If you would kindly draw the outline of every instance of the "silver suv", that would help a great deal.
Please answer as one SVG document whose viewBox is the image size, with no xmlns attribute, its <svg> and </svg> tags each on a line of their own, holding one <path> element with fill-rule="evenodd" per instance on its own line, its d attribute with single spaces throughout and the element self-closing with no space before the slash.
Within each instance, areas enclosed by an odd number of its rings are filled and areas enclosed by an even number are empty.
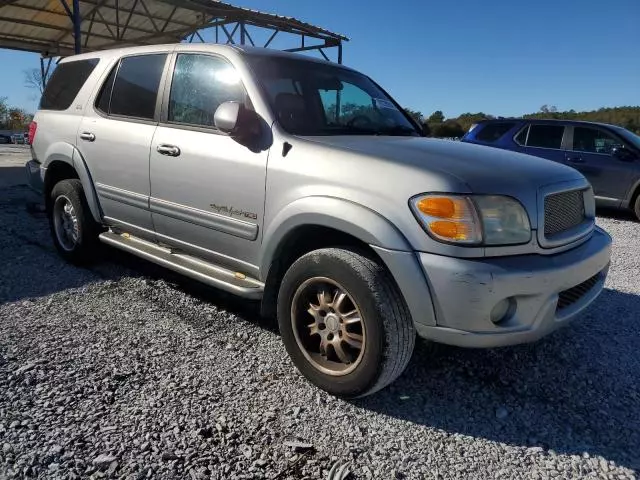
<svg viewBox="0 0 640 480">
<path fill-rule="evenodd" d="M 491 347 L 534 341 L 564 324 L 584 310 L 602 291 L 610 259 L 610 237 L 594 224 L 594 193 L 583 176 L 569 167 L 529 156 L 465 143 L 424 139 L 420 128 L 386 92 L 367 76 L 339 65 L 275 51 L 232 46 L 178 44 L 91 53 L 63 59 L 50 80 L 31 128 L 33 160 L 26 165 L 32 184 L 43 191 L 55 245 L 63 257 L 75 263 L 92 259 L 98 240 L 247 299 L 260 299 L 264 315 L 277 315 L 283 341 L 296 367 L 314 384 L 338 396 L 351 397 L 372 394 L 397 378 L 409 362 L 417 334 L 428 340 L 467 347 Z"/>
</svg>

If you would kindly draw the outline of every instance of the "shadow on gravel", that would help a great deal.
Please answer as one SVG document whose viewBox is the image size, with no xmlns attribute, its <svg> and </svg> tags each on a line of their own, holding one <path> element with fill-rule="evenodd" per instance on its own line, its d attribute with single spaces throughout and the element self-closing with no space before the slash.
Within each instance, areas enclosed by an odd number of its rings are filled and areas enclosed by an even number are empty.
<svg viewBox="0 0 640 480">
<path fill-rule="evenodd" d="M 122 267 L 133 270 L 133 275 L 129 272 L 128 276 L 141 276 L 170 283 L 173 287 L 178 289 L 190 296 L 194 297 L 203 302 L 212 304 L 217 307 L 241 317 L 245 320 L 261 326 L 274 333 L 278 332 L 277 320 L 273 319 L 266 319 L 260 315 L 260 305 L 258 301 L 251 301 L 201 283 L 122 251 L 113 248 L 103 247 L 102 256 L 105 262 L 109 262 Z"/>
<path fill-rule="evenodd" d="M 631 221 L 638 222 L 635 216 L 631 210 L 621 209 L 616 209 L 608 207 L 597 207 L 597 216 L 612 219 L 627 221 Z"/>
<path fill-rule="evenodd" d="M 419 342 L 408 370 L 390 387 L 370 397 L 355 401 L 354 405 L 414 423 L 440 429 L 455 434 L 479 437 L 512 445 L 550 449 L 558 453 L 599 455 L 631 469 L 640 469 L 640 342 L 637 332 L 637 322 L 640 315 L 640 297 L 607 289 L 589 311 L 571 325 L 534 344 L 487 350 L 464 349 Z"/>
</svg>

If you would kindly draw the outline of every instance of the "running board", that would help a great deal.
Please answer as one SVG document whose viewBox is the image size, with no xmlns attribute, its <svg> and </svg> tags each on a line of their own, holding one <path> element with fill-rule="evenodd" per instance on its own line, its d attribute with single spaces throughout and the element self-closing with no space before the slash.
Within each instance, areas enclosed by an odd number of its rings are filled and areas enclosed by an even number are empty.
<svg viewBox="0 0 640 480">
<path fill-rule="evenodd" d="M 261 299 L 264 288 L 264 284 L 241 273 L 232 271 L 185 254 L 127 234 L 118 234 L 110 231 L 100 234 L 99 238 L 104 243 L 150 261 L 164 267 L 206 284 L 235 294 L 249 299 Z"/>
</svg>

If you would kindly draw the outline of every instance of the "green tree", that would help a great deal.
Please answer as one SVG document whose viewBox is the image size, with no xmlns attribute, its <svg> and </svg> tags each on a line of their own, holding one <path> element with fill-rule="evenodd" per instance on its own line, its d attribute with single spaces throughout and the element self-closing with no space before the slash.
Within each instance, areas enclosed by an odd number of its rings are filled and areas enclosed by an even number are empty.
<svg viewBox="0 0 640 480">
<path fill-rule="evenodd" d="M 7 101 L 7 97 L 0 97 L 0 128 L 5 129 L 7 129 L 8 111 L 9 109 Z"/>
<path fill-rule="evenodd" d="M 423 114 L 419 111 L 412 110 L 408 108 L 404 108 L 404 111 L 416 121 L 417 123 L 422 124 L 423 120 Z"/>
<path fill-rule="evenodd" d="M 432 132 L 432 136 L 440 138 L 458 138 L 464 135 L 465 132 L 462 127 L 459 123 L 453 120 L 449 120 L 437 125 Z"/>
<path fill-rule="evenodd" d="M 438 111 L 433 112 L 427 120 L 428 123 L 431 124 L 443 123 L 445 119 L 445 117 L 442 111 L 438 110 Z"/>
</svg>

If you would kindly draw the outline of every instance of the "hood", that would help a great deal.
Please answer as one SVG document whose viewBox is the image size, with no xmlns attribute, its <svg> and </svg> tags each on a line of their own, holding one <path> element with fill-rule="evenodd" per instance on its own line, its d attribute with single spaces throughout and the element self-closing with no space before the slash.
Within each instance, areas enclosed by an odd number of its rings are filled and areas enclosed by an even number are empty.
<svg viewBox="0 0 640 480">
<path fill-rule="evenodd" d="M 564 181 L 582 179 L 582 175 L 572 168 L 541 158 L 496 148 L 455 141 L 412 137 L 356 136 L 318 136 L 305 138 L 337 149 L 353 152 L 397 163 L 405 164 L 425 170 L 454 177 L 460 182 L 468 186 L 471 192 L 478 193 L 510 195 L 527 201 L 531 199 L 527 192 L 535 196 L 540 187 Z"/>
</svg>

